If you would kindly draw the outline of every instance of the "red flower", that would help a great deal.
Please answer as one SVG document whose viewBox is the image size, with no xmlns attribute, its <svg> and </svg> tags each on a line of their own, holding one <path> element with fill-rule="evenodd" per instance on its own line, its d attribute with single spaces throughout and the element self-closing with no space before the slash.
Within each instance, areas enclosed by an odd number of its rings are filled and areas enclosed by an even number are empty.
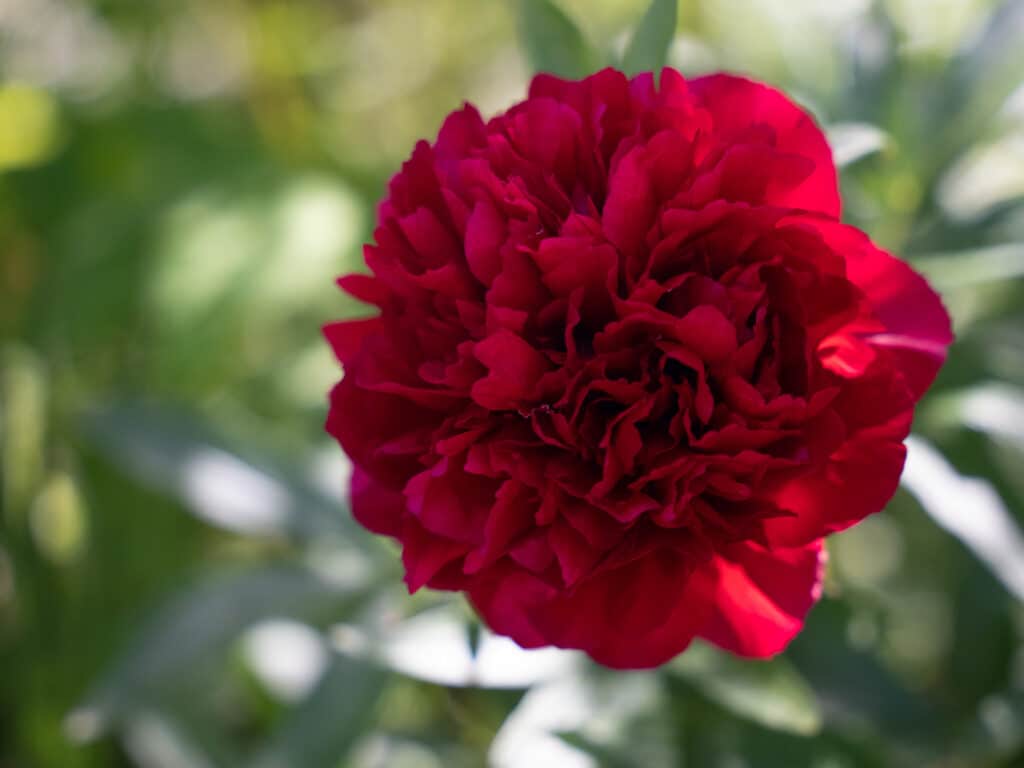
<svg viewBox="0 0 1024 768">
<path fill-rule="evenodd" d="M 737 77 L 717 75 L 686 82 L 673 70 L 631 79 L 607 69 L 578 83 L 539 75 L 525 101 L 485 123 L 471 105 L 448 116 L 434 145 L 421 142 L 391 183 L 366 260 L 373 276 L 351 275 L 339 280 L 346 292 L 381 309 L 378 317 L 329 325 L 325 332 L 346 372 L 332 393 L 327 427 L 356 464 L 351 493 L 354 515 L 366 528 L 401 542 L 408 586 L 464 591 L 490 627 L 527 647 L 550 645 L 581 649 L 606 666 L 627 668 L 660 665 L 699 636 L 744 656 L 768 656 L 783 649 L 820 593 L 824 538 L 881 509 L 896 490 L 914 404 L 936 375 L 952 337 L 947 313 L 922 278 L 840 220 L 837 175 L 826 140 L 810 118 L 778 91 Z"/>
</svg>

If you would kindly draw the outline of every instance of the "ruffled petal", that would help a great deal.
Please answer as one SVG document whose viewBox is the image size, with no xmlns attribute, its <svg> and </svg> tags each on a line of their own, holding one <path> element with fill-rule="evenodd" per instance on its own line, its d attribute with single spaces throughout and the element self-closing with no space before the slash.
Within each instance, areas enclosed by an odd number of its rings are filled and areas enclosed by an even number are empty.
<svg viewBox="0 0 1024 768">
<path fill-rule="evenodd" d="M 776 546 L 794 546 L 806 544 L 828 534 L 838 532 L 883 509 L 897 489 L 907 451 L 900 440 L 869 437 L 846 442 L 823 466 L 784 485 L 774 496 L 774 502 L 785 515 L 766 520 L 763 525 L 767 539 Z"/>
<path fill-rule="evenodd" d="M 353 468 L 350 492 L 350 500 L 353 516 L 362 526 L 375 533 L 393 537 L 400 537 L 406 510 L 406 500 L 403 494 L 380 484 L 359 466 Z"/>
<path fill-rule="evenodd" d="M 815 541 L 801 548 L 769 550 L 752 543 L 738 544 L 718 556 L 694 578 L 694 591 L 701 590 L 710 610 L 699 632 L 701 637 L 741 656 L 764 658 L 780 653 L 802 627 L 806 614 L 820 596 L 825 553 L 821 541 Z"/>
<path fill-rule="evenodd" d="M 915 400 L 920 398 L 933 381 L 946 357 L 947 348 L 953 341 L 950 318 L 939 297 L 923 278 L 904 262 L 878 248 L 860 231 L 837 222 L 808 218 L 802 223 L 815 229 L 829 246 L 846 258 L 847 276 L 865 295 L 875 315 L 885 330 L 872 332 L 864 337 L 873 346 L 889 352 L 913 392 Z"/>
<path fill-rule="evenodd" d="M 470 589 L 470 599 L 492 629 L 510 637 L 523 647 L 531 648 L 549 644 L 583 650 L 600 663 L 612 668 L 627 669 L 648 668 L 660 665 L 682 652 L 705 623 L 710 606 L 705 600 L 690 600 L 689 586 L 693 563 L 676 550 L 660 547 L 619 567 L 602 572 L 580 583 L 570 590 L 559 590 L 537 576 L 512 567 L 494 569 Z"/>
<path fill-rule="evenodd" d="M 724 141 L 747 131 L 753 126 L 768 125 L 774 132 L 775 149 L 804 157 L 813 162 L 813 169 L 803 182 L 780 193 L 765 203 L 820 212 L 838 218 L 841 210 L 837 173 L 827 140 L 812 118 L 780 92 L 765 85 L 732 75 L 716 74 L 693 79 L 688 83 L 690 91 L 711 114 L 715 130 Z"/>
</svg>

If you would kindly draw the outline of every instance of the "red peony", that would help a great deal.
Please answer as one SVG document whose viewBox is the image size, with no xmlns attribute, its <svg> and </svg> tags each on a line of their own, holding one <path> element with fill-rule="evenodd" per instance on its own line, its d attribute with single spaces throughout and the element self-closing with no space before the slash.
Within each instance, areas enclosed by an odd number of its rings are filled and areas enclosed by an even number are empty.
<svg viewBox="0 0 1024 768">
<path fill-rule="evenodd" d="M 372 274 L 342 277 L 343 290 L 381 310 L 375 318 L 329 324 L 325 332 L 346 373 L 332 393 L 327 428 L 353 460 L 352 507 L 362 526 L 401 542 L 408 587 L 464 591 L 489 626 L 527 648 L 549 645 L 581 649 L 606 666 L 630 668 L 660 665 L 700 637 L 746 657 L 774 655 L 794 636 L 821 590 L 824 538 L 883 508 L 898 486 L 913 407 L 937 373 L 952 337 L 947 313 L 922 277 L 841 222 L 836 170 L 825 138 L 809 117 L 778 91 L 735 76 L 715 75 L 686 81 L 673 70 L 628 79 L 612 69 L 577 82 L 539 75 L 525 101 L 485 123 L 471 105 L 448 116 L 434 145 L 421 142 L 392 182 L 365 260 Z"/>
</svg>

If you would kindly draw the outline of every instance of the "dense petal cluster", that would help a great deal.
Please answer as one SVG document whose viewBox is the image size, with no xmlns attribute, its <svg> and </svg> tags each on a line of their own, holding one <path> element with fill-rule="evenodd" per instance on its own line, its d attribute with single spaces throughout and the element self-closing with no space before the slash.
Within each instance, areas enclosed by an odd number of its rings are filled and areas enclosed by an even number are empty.
<svg viewBox="0 0 1024 768">
<path fill-rule="evenodd" d="M 366 259 L 371 274 L 345 276 L 339 283 L 349 294 L 380 309 L 373 318 L 332 324 L 324 330 L 345 370 L 332 395 L 327 427 L 353 460 L 352 506 L 360 524 L 401 542 L 408 586 L 464 591 L 490 627 L 527 647 L 554 645 L 581 649 L 609 667 L 646 667 L 665 662 L 698 636 L 746 656 L 778 653 L 798 630 L 820 590 L 823 537 L 880 510 L 897 488 L 913 406 L 936 375 L 952 336 L 946 311 L 922 278 L 839 219 L 840 201 L 830 148 L 813 121 L 779 92 L 745 79 L 720 74 L 686 81 L 672 69 L 631 79 L 607 69 L 580 82 L 538 76 L 527 99 L 486 123 L 471 105 L 448 116 L 434 145 L 422 141 L 391 182 Z"/>
</svg>

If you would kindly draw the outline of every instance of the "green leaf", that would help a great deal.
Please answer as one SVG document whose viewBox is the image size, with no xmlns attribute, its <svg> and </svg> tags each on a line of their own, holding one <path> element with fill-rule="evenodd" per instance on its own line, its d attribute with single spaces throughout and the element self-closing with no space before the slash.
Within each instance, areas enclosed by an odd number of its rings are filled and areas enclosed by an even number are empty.
<svg viewBox="0 0 1024 768">
<path fill-rule="evenodd" d="M 961 717 L 969 717 L 974 714 L 987 696 L 1003 687 L 1014 675 L 1014 659 L 1019 643 L 1018 633 L 1014 630 L 1011 600 L 995 581 L 995 577 L 981 563 L 971 562 L 965 573 L 958 574 L 956 591 L 951 597 L 955 600 L 953 614 L 953 634 L 949 670 L 949 690 L 956 691 L 955 701 L 950 702 Z"/>
<path fill-rule="evenodd" d="M 97 409 L 86 418 L 86 433 L 103 452 L 119 466 L 146 485 L 177 496 L 197 517 L 220 527 L 251 535 L 285 535 L 301 541 L 316 540 L 325 535 L 349 535 L 355 528 L 343 506 L 296 473 L 262 455 L 236 448 L 210 428 L 196 414 L 176 409 L 128 403 Z"/>
<path fill-rule="evenodd" d="M 185 724 L 167 713 L 154 710 L 144 710 L 133 715 L 125 725 L 121 738 L 125 751 L 131 756 L 133 763 L 141 768 L 223 768 L 231 763 L 223 759 L 218 759 Z"/>
<path fill-rule="evenodd" d="M 972 143 L 985 131 L 995 114 L 1024 79 L 1024 45 L 1020 44 L 1024 36 L 1024 0 L 1009 0 L 995 10 L 981 33 L 974 37 L 972 45 L 953 61 L 946 75 L 945 99 L 940 106 L 939 114 L 948 117 L 945 127 L 938 140 L 936 153 L 943 162 L 950 159 L 963 147 Z"/>
<path fill-rule="evenodd" d="M 593 72 L 597 59 L 593 50 L 577 26 L 561 9 L 550 0 L 520 0 L 520 35 L 530 64 L 535 72 L 544 72 L 567 78 L 581 78 Z"/>
<path fill-rule="evenodd" d="M 252 768 L 332 768 L 340 764 L 361 735 L 374 712 L 374 707 L 388 679 L 388 675 L 382 668 L 338 654 L 334 658 L 315 689 L 300 705 L 295 708 L 251 763 Z"/>
<path fill-rule="evenodd" d="M 1007 590 L 1019 600 L 1024 601 L 1024 535 L 1007 505 L 991 482 L 985 478 L 963 476 L 933 445 L 913 434 L 907 441 L 907 460 L 901 482 L 936 523 L 956 537 L 1001 581 Z"/>
<path fill-rule="evenodd" d="M 570 747 L 594 759 L 595 763 L 603 768 L 634 768 L 635 763 L 629 759 L 629 754 L 623 755 L 606 746 L 594 743 L 591 739 L 578 731 L 555 732 L 553 735 Z"/>
<path fill-rule="evenodd" d="M 850 734 L 881 733 L 890 743 L 942 751 L 943 745 L 937 735 L 950 733 L 950 726 L 930 700 L 911 691 L 872 653 L 853 648 L 847 635 L 852 613 L 848 603 L 825 597 L 810 612 L 804 628 L 786 650 L 785 656 L 814 690 L 823 716 L 829 726 Z"/>
<path fill-rule="evenodd" d="M 831 124 L 827 130 L 828 141 L 832 150 L 833 158 L 836 165 L 841 168 L 848 166 L 863 158 L 884 150 L 889 143 L 891 139 L 884 131 L 872 124 L 860 122 L 842 122 Z"/>
<path fill-rule="evenodd" d="M 1024 244 L 1011 243 L 964 250 L 956 253 L 938 253 L 921 255 L 911 259 L 912 265 L 929 279 L 938 289 L 945 290 L 971 288 L 983 283 L 1004 281 L 1024 277 Z"/>
<path fill-rule="evenodd" d="M 956 753 L 962 765 L 988 765 L 1012 768 L 1022 764 L 1020 758 L 1024 756 L 1024 699 L 1024 692 L 1012 689 L 995 693 L 979 708 L 976 716 L 969 721 L 957 741 Z"/>
<path fill-rule="evenodd" d="M 678 0 L 653 0 L 636 30 L 623 58 L 622 69 L 629 76 L 642 72 L 652 72 L 656 74 L 665 66 L 668 54 L 675 32 L 677 22 Z"/>
<path fill-rule="evenodd" d="M 935 425 L 947 428 L 961 426 L 984 434 L 993 439 L 1002 440 L 1024 451 L 1024 389 L 1008 383 L 989 381 L 977 385 L 956 390 L 931 398 L 924 414 Z"/>
<path fill-rule="evenodd" d="M 14 516 L 29 501 L 44 473 L 47 407 L 49 383 L 41 360 L 28 348 L 13 344 L 4 346 L 0 352 L 0 507 L 3 511 L 0 521 L 16 528 L 22 521 Z"/>
<path fill-rule="evenodd" d="M 111 724 L 129 716 L 142 705 L 163 699 L 167 693 L 197 674 L 219 664 L 230 645 L 242 631 L 262 619 L 271 617 L 312 619 L 340 615 L 344 604 L 359 597 L 365 585 L 354 578 L 353 583 L 330 580 L 313 571 L 300 567 L 281 565 L 220 575 L 169 601 L 137 635 L 135 641 L 93 688 L 83 704 L 69 716 L 68 730 L 80 740 L 88 740 L 100 734 Z"/>
<path fill-rule="evenodd" d="M 766 661 L 752 661 L 742 660 L 702 644 L 696 644 L 672 662 L 669 668 L 672 673 L 682 678 L 708 698 L 734 714 L 769 728 L 805 735 L 816 734 L 821 727 L 822 720 L 814 694 L 796 670 L 783 658 L 779 657 Z"/>
</svg>

